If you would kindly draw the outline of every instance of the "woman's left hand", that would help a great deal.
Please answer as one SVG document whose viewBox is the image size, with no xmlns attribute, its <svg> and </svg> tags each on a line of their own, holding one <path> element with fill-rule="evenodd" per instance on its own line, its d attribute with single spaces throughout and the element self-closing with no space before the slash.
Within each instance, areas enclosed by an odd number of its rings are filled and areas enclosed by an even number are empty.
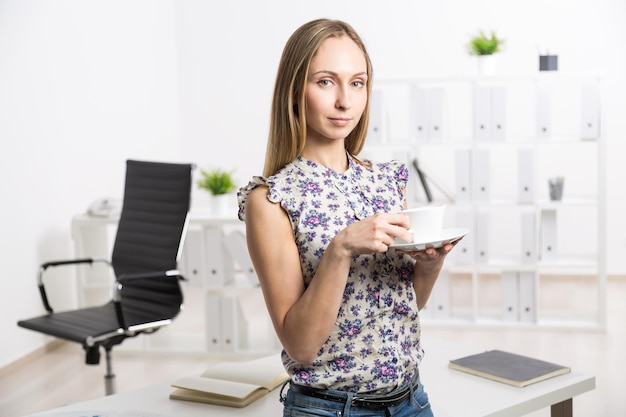
<svg viewBox="0 0 626 417">
<path fill-rule="evenodd" d="M 427 270 L 431 268 L 436 269 L 440 269 L 444 260 L 447 255 L 462 238 L 456 240 L 453 242 L 447 242 L 438 248 L 428 247 L 425 249 L 417 251 L 412 251 L 397 249 L 396 250 L 407 254 L 416 260 L 417 262 L 416 266 L 423 270 Z"/>
</svg>

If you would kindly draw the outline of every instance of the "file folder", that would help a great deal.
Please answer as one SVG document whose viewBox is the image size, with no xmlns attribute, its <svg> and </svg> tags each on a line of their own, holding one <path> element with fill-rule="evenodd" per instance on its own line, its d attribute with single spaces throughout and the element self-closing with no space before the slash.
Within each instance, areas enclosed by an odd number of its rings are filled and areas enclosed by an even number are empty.
<svg viewBox="0 0 626 417">
<path fill-rule="evenodd" d="M 534 153 L 532 149 L 520 149 L 518 152 L 518 202 L 523 204 L 526 203 L 533 203 L 535 199 L 534 171 Z"/>
<path fill-rule="evenodd" d="M 444 105 L 445 107 L 445 90 L 442 88 L 433 88 L 428 90 L 428 139 L 432 141 L 441 141 L 444 137 L 444 128 L 445 122 L 444 118 L 445 112 Z"/>
<path fill-rule="evenodd" d="M 445 90 L 442 88 L 425 88 L 415 86 L 411 92 L 411 116 L 410 120 L 411 128 L 411 138 L 418 142 L 443 140 L 444 134 L 444 118 Z"/>
<path fill-rule="evenodd" d="M 472 166 L 471 161 L 471 151 L 468 149 L 456 149 L 455 154 L 456 186 L 455 187 L 456 200 L 460 202 L 466 202 L 471 200 L 471 184 L 472 180 L 471 169 Z"/>
<path fill-rule="evenodd" d="M 434 298 L 431 304 L 431 309 L 430 313 L 432 318 L 440 320 L 450 318 L 450 274 L 448 270 L 441 270 L 433 291 Z"/>
<path fill-rule="evenodd" d="M 476 149 L 474 155 L 472 169 L 474 176 L 474 181 L 472 185 L 472 198 L 476 201 L 488 201 L 490 197 L 490 168 L 491 170 L 490 161 L 490 153 L 489 149 Z"/>
<path fill-rule="evenodd" d="M 474 99 L 474 136 L 477 141 L 489 141 L 492 137 L 491 127 L 492 111 L 491 88 L 487 86 L 477 86 L 474 91 L 475 94 Z"/>
<path fill-rule="evenodd" d="M 204 257 L 206 261 L 206 272 L 207 286 L 212 287 L 222 287 L 232 282 L 234 278 L 234 263 L 226 251 L 223 242 L 224 234 L 221 227 L 204 227 L 205 249 Z"/>
<path fill-rule="evenodd" d="M 538 85 L 536 91 L 536 124 L 535 133 L 538 138 L 548 138 L 552 135 L 551 116 L 551 91 L 548 85 Z"/>
<path fill-rule="evenodd" d="M 221 314 L 222 316 L 221 307 L 221 294 L 214 292 L 210 292 L 206 294 L 205 307 L 205 318 L 206 340 L 207 352 L 221 352 L 223 343 L 221 329 L 222 325 Z"/>
<path fill-rule="evenodd" d="M 503 271 L 501 275 L 502 282 L 503 320 L 510 321 L 519 321 L 519 291 L 518 287 L 519 283 L 518 275 L 518 271 Z"/>
<path fill-rule="evenodd" d="M 383 90 L 377 89 L 372 89 L 370 100 L 370 107 L 367 140 L 368 144 L 379 144 L 387 142 L 387 122 L 386 111 L 385 94 Z"/>
<path fill-rule="evenodd" d="M 476 248 L 476 258 L 478 262 L 483 263 L 488 263 L 490 255 L 489 250 L 489 214 L 486 212 L 479 212 L 476 216 L 476 230 L 475 234 Z"/>
<path fill-rule="evenodd" d="M 534 211 L 526 211 L 521 213 L 521 237 L 522 235 L 521 244 L 521 263 L 526 264 L 532 264 L 537 260 L 536 249 L 536 219 Z"/>
<path fill-rule="evenodd" d="M 536 309 L 536 286 L 535 273 L 531 271 L 519 271 L 519 299 L 520 321 L 528 323 L 535 323 L 537 318 Z"/>
<path fill-rule="evenodd" d="M 492 114 L 491 129 L 491 139 L 498 141 L 502 141 L 506 140 L 507 126 L 507 91 L 505 86 L 494 86 L 491 90 L 491 110 Z"/>
<path fill-rule="evenodd" d="M 410 107 L 411 111 L 410 123 L 411 129 L 411 138 L 416 142 L 424 142 L 427 140 L 429 127 L 428 106 L 427 90 L 419 87 L 413 87 L 411 91 L 411 103 Z"/>
<path fill-rule="evenodd" d="M 541 240 L 541 251 L 540 255 L 542 261 L 551 261 L 556 259 L 557 255 L 557 214 L 556 209 L 542 209 L 541 214 L 540 234 Z"/>
<path fill-rule="evenodd" d="M 475 228 L 473 222 L 472 212 L 469 210 L 461 210 L 456 210 L 455 217 L 455 224 L 459 227 L 468 229 L 469 233 L 455 245 L 455 249 L 451 252 L 452 258 L 457 264 L 464 265 L 468 265 L 474 263 L 475 249 Z"/>
<path fill-rule="evenodd" d="M 600 98 L 599 85 L 596 83 L 585 83 L 582 87 L 582 98 L 581 102 L 582 112 L 581 121 L 582 119 L 581 134 L 582 139 L 588 139 L 595 140 L 599 138 L 600 132 Z"/>
<path fill-rule="evenodd" d="M 189 286 L 196 287 L 201 287 L 207 276 L 207 271 L 205 263 L 205 251 L 203 228 L 189 228 L 185 240 L 180 264 L 180 268 Z"/>
</svg>

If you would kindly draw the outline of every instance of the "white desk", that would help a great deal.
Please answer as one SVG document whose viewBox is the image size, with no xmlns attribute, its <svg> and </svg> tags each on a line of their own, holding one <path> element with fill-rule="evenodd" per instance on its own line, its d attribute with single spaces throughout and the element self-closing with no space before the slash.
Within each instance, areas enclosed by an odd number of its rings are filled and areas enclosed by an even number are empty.
<svg viewBox="0 0 626 417">
<path fill-rule="evenodd" d="M 447 365 L 449 359 L 477 353 L 475 349 L 449 344 L 445 342 L 426 338 L 425 347 L 427 352 L 420 371 L 436 417 L 506 417 L 521 416 L 548 407 L 552 407 L 552 417 L 572 416 L 572 398 L 595 388 L 595 377 L 574 372 L 560 376 L 522 388 L 510 386 L 449 369 Z M 107 412 L 116 417 L 151 417 L 149 413 L 170 417 L 217 417 L 224 416 L 255 417 L 278 416 L 282 415 L 282 404 L 278 401 L 279 389 L 274 391 L 245 408 L 241 409 L 208 405 L 183 401 L 169 400 L 169 394 L 172 389 L 167 383 L 143 389 L 70 405 L 45 412 L 32 415 L 32 417 L 91 417 L 95 415 L 107 417 Z M 102 414 L 93 414 L 94 410 Z"/>
</svg>

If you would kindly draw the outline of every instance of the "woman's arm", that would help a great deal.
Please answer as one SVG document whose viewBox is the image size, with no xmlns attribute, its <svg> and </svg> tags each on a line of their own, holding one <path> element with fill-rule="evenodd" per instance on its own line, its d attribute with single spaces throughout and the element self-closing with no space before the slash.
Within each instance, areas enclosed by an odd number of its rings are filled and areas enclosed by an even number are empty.
<svg viewBox="0 0 626 417">
<path fill-rule="evenodd" d="M 259 187 L 250 193 L 246 202 L 246 233 L 249 252 L 261 285 L 267 307 L 276 332 L 284 348 L 292 359 L 300 363 L 309 364 L 315 359 L 319 350 L 331 332 L 337 317 L 353 256 L 364 253 L 384 252 L 397 236 L 411 238 L 406 230 L 408 223 L 406 216 L 397 214 L 378 214 L 352 224 L 338 233 L 328 246 L 308 287 L 304 287 L 298 250 L 288 216 L 279 204 L 270 202 L 267 198 L 267 187 Z"/>
</svg>

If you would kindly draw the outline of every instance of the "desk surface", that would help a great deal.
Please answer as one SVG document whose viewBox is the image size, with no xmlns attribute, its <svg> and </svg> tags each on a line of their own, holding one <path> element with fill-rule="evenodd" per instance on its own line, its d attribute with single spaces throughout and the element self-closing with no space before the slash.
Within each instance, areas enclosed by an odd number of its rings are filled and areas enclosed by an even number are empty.
<svg viewBox="0 0 626 417">
<path fill-rule="evenodd" d="M 447 365 L 449 359 L 477 353 L 475 349 L 469 349 L 437 340 L 427 339 L 425 343 L 426 356 L 420 369 L 421 378 L 429 395 L 436 417 L 504 417 L 521 416 L 566 400 L 595 389 L 595 377 L 573 372 L 521 388 L 511 386 L 449 369 Z M 169 400 L 169 394 L 172 389 L 168 384 L 161 384 L 138 390 L 74 404 L 32 415 L 32 417 L 89 417 L 97 415 L 103 417 L 148 417 L 165 416 L 169 417 L 254 416 L 282 416 L 282 404 L 278 401 L 279 389 L 275 390 L 247 407 L 240 409 L 182 401 Z"/>
</svg>

